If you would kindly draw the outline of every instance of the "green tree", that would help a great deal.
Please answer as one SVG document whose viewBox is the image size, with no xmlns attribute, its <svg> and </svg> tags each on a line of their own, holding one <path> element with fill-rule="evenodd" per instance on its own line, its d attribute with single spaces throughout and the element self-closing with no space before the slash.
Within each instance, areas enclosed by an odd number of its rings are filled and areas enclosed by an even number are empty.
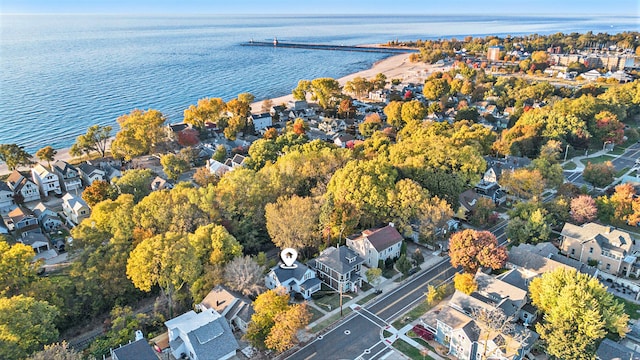
<svg viewBox="0 0 640 360">
<path fill-rule="evenodd" d="M 420 101 L 416 100 L 411 101 L 407 102 L 402 105 L 401 116 L 403 121 L 407 123 L 410 122 L 422 121 L 426 115 L 426 110 L 424 105 Z"/>
<path fill-rule="evenodd" d="M 404 123 L 402 116 L 402 111 L 403 103 L 399 101 L 393 101 L 386 105 L 383 111 L 387 118 L 387 123 L 392 126 L 396 129 L 400 129 L 403 127 Z"/>
<path fill-rule="evenodd" d="M 443 96 L 449 93 L 450 88 L 447 80 L 442 78 L 440 79 L 433 79 L 425 81 L 423 89 L 423 93 L 426 98 L 434 101 L 439 100 Z"/>
<path fill-rule="evenodd" d="M 0 297 L 0 358 L 7 359 L 22 359 L 41 348 L 44 344 L 48 344 L 57 339 L 58 335 L 58 331 L 55 326 L 55 319 L 58 315 L 58 311 L 52 306 L 45 301 L 38 301 L 30 297 L 19 295 L 10 298 Z"/>
<path fill-rule="evenodd" d="M 356 98 L 360 98 L 366 95 L 374 89 L 374 84 L 362 77 L 358 76 L 346 82 L 343 90 L 347 93 L 353 94 Z"/>
<path fill-rule="evenodd" d="M 226 109 L 226 103 L 220 98 L 204 98 L 198 100 L 197 105 L 191 105 L 186 109 L 184 111 L 184 122 L 191 125 L 202 130 L 207 122 L 216 123 L 223 117 Z"/>
<path fill-rule="evenodd" d="M 294 195 L 291 197 L 281 197 L 274 203 L 270 203 L 265 206 L 266 227 L 273 242 L 278 248 L 294 248 L 299 250 L 303 250 L 307 247 L 318 247 L 321 243 L 321 237 L 319 233 L 319 221 L 320 209 L 317 203 L 311 197 L 299 197 Z"/>
<path fill-rule="evenodd" d="M 130 160 L 135 157 L 148 154 L 156 147 L 163 138 L 163 126 L 166 119 L 162 113 L 156 110 L 150 109 L 146 111 L 135 109 L 131 113 L 120 116 L 117 121 L 120 126 L 120 130 L 111 144 L 111 150 L 113 154 L 126 160 Z"/>
<path fill-rule="evenodd" d="M 318 78 L 311 81 L 310 85 L 311 97 L 312 100 L 317 101 L 319 106 L 324 109 L 331 109 L 335 107 L 336 102 L 341 94 L 341 90 L 340 85 L 337 80 L 330 78 Z"/>
<path fill-rule="evenodd" d="M 368 283 L 372 285 L 376 285 L 378 281 L 382 275 L 382 269 L 375 267 L 377 268 L 369 268 L 365 273 L 366 278 Z"/>
<path fill-rule="evenodd" d="M 88 129 L 86 133 L 77 137 L 75 142 L 70 149 L 71 154 L 75 156 L 79 156 L 84 153 L 88 154 L 94 151 L 98 152 L 101 157 L 105 157 L 107 146 L 111 136 L 112 126 L 91 125 Z"/>
<path fill-rule="evenodd" d="M 19 166 L 28 166 L 34 163 L 31 160 L 32 157 L 29 153 L 25 151 L 23 146 L 19 146 L 16 144 L 0 144 L 0 161 L 5 162 L 9 170 L 15 170 Z"/>
<path fill-rule="evenodd" d="M 182 157 L 169 152 L 168 154 L 162 155 L 160 159 L 161 165 L 163 166 L 163 170 L 168 177 L 173 180 L 176 181 L 179 177 L 181 175 L 190 169 L 190 163 Z"/>
<path fill-rule="evenodd" d="M 484 227 L 490 224 L 489 222 L 491 218 L 494 213 L 496 206 L 494 201 L 488 198 L 484 197 L 480 197 L 477 201 L 475 207 L 471 213 L 469 219 L 470 223 L 476 226 Z"/>
<path fill-rule="evenodd" d="M 453 234 L 450 239 L 449 244 L 449 251 L 451 264 L 455 267 L 461 266 L 465 272 L 473 274 L 481 267 L 489 267 L 495 270 L 503 267 L 507 259 L 507 252 L 504 246 L 499 246 L 496 237 L 491 233 L 487 231 L 479 231 L 468 229 Z"/>
<path fill-rule="evenodd" d="M 477 109 L 474 107 L 464 107 L 457 112 L 454 118 L 455 121 L 468 120 L 473 122 L 477 122 L 479 117 L 479 113 Z"/>
<path fill-rule="evenodd" d="M 224 162 L 227 157 L 227 150 L 225 146 L 223 145 L 217 145 L 216 150 L 212 156 L 212 160 L 213 159 L 219 162 Z"/>
<path fill-rule="evenodd" d="M 626 334 L 629 317 L 624 311 L 623 305 L 616 300 L 597 279 L 578 272 L 573 269 L 558 268 L 532 280 L 529 289 L 533 304 L 544 314 L 543 321 L 536 325 L 536 329 L 544 343 L 547 353 L 560 359 L 593 359 L 599 342 L 609 333 L 622 337 Z"/>
<path fill-rule="evenodd" d="M 478 289 L 478 285 L 475 279 L 473 274 L 467 273 L 456 273 L 454 277 L 454 286 L 456 290 L 460 291 L 465 294 L 470 295 Z"/>
<path fill-rule="evenodd" d="M 382 126 L 382 122 L 379 115 L 376 113 L 369 115 L 365 117 L 364 121 L 359 125 L 358 129 L 361 135 L 367 138 L 372 136 L 374 132 L 380 130 Z"/>
<path fill-rule="evenodd" d="M 306 100 L 307 94 L 310 93 L 311 82 L 308 80 L 300 80 L 296 88 L 292 90 L 292 94 L 295 100 L 299 100 L 302 101 Z"/>
<path fill-rule="evenodd" d="M 57 152 L 54 148 L 50 146 L 46 146 L 46 147 L 40 149 L 36 152 L 36 156 L 39 160 L 43 161 L 47 161 L 48 166 L 51 167 L 50 162 L 54 160 L 54 158 L 57 153 Z"/>
<path fill-rule="evenodd" d="M 169 318 L 173 317 L 174 296 L 184 285 L 193 283 L 202 271 L 201 263 L 193 260 L 197 253 L 184 234 L 174 233 L 169 232 L 146 239 L 139 243 L 131 253 L 127 262 L 126 273 L 136 287 L 142 291 L 149 292 L 153 286 L 158 285 L 168 301 L 169 307 Z"/>
<path fill-rule="evenodd" d="M 614 179 L 615 173 L 615 169 L 611 161 L 606 161 L 608 162 L 597 164 L 593 164 L 589 161 L 588 163 L 583 171 L 583 176 L 584 180 L 596 187 L 602 188 L 612 183 Z"/>
<path fill-rule="evenodd" d="M 514 243 L 535 243 L 544 242 L 548 240 L 551 233 L 551 229 L 547 217 L 547 211 L 542 208 L 538 208 L 531 211 L 526 211 L 518 217 L 511 218 L 506 230 L 507 237 Z"/>
<path fill-rule="evenodd" d="M 411 261 L 407 258 L 405 254 L 402 254 L 398 260 L 396 262 L 396 267 L 405 277 L 408 276 L 409 271 L 412 267 Z"/>
<path fill-rule="evenodd" d="M 26 286 L 37 278 L 36 272 L 41 262 L 32 263 L 35 254 L 31 246 L 26 245 L 19 243 L 13 245 L 9 245 L 6 240 L 0 237 L 0 273 L 4 275 L 0 279 L 0 296 L 11 296 L 21 294 Z"/>
<path fill-rule="evenodd" d="M 134 201 L 138 202 L 151 193 L 151 183 L 154 177 L 154 176 L 150 169 L 131 169 L 124 172 L 123 176 L 113 181 L 114 185 L 118 188 L 121 194 L 130 194 L 134 196 Z"/>
</svg>

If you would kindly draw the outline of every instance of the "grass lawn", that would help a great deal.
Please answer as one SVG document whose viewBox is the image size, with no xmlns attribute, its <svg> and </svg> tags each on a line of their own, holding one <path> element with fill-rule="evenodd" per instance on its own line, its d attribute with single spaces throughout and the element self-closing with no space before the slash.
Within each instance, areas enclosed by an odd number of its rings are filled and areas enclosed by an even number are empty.
<svg viewBox="0 0 640 360">
<path fill-rule="evenodd" d="M 321 312 L 315 308 L 311 306 L 307 306 L 307 309 L 312 313 L 312 317 L 310 321 L 310 323 L 315 321 L 322 317 L 325 314 Z"/>
<path fill-rule="evenodd" d="M 625 168 L 616 173 L 615 177 L 620 177 L 626 173 L 626 172 L 630 170 L 630 168 L 626 167 Z"/>
<path fill-rule="evenodd" d="M 428 311 L 432 306 L 426 303 L 426 301 L 422 301 L 420 304 L 405 314 L 400 318 L 391 324 L 398 329 L 418 318 Z"/>
<path fill-rule="evenodd" d="M 428 348 L 432 351 L 435 352 L 435 348 L 428 343 L 428 342 L 421 338 L 412 331 L 411 330 L 407 332 L 406 335 L 411 338 L 415 341 L 424 346 Z"/>
<path fill-rule="evenodd" d="M 374 293 L 372 293 L 361 299 L 357 301 L 357 304 L 362 305 L 364 304 L 375 297 L 376 296 L 378 296 Z"/>
<path fill-rule="evenodd" d="M 417 360 L 428 360 L 426 359 L 434 360 L 430 357 L 422 354 L 420 350 L 412 346 L 406 342 L 401 339 L 399 339 L 393 343 L 393 347 L 407 356 L 412 359 Z"/>
<path fill-rule="evenodd" d="M 576 162 L 567 162 L 563 167 L 564 170 L 575 170 L 577 166 L 575 163 Z"/>
<path fill-rule="evenodd" d="M 340 313 L 338 312 L 310 329 L 314 333 L 316 333 L 324 329 L 335 322 L 340 319 Z M 347 316 L 352 311 L 351 308 L 344 308 L 343 311 L 343 316 Z"/>
<path fill-rule="evenodd" d="M 384 268 L 386 269 L 383 269 L 382 276 L 386 278 L 386 279 L 390 279 L 391 278 L 398 273 L 396 270 L 392 268 L 388 269 Z"/>
<path fill-rule="evenodd" d="M 635 319 L 639 319 L 640 317 L 640 304 L 635 303 L 622 298 L 617 296 L 613 296 L 622 303 L 623 303 L 625 311 L 629 316 L 630 318 Z"/>
<path fill-rule="evenodd" d="M 601 155 L 601 156 L 589 158 L 582 159 L 581 162 L 586 166 L 589 162 L 593 164 L 597 164 L 602 163 L 613 160 L 612 156 L 605 155 Z"/>
<path fill-rule="evenodd" d="M 340 301 L 340 295 L 337 293 L 332 293 L 324 296 L 318 299 L 314 300 L 315 304 L 319 307 L 326 311 L 330 311 L 339 307 Z M 350 299 L 343 296 L 343 302 Z"/>
</svg>

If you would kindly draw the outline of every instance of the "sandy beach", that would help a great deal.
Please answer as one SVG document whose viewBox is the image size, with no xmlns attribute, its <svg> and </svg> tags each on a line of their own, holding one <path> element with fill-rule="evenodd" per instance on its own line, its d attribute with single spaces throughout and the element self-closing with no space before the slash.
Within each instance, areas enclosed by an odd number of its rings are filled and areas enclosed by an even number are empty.
<svg viewBox="0 0 640 360">
<path fill-rule="evenodd" d="M 423 82 L 430 71 L 430 65 L 422 63 L 413 63 L 409 62 L 409 54 L 402 54 L 390 57 L 377 62 L 369 69 L 350 74 L 338 79 L 339 83 L 343 86 L 348 81 L 356 77 L 363 77 L 369 79 L 373 78 L 379 73 L 385 74 L 388 80 L 395 79 L 400 79 L 405 82 Z M 73 158 L 69 152 L 69 148 L 57 149 L 56 160 L 61 160 L 68 161 Z M 270 99 L 275 106 L 293 100 L 293 96 L 290 94 Z M 262 104 L 264 100 L 260 100 L 251 105 L 252 112 L 257 113 L 261 112 Z M 5 164 L 0 164 L 0 176 L 8 174 L 10 172 Z M 33 153 L 34 157 L 34 162 L 38 160 Z M 185 104 L 185 109 L 188 105 L 189 104 Z"/>
</svg>

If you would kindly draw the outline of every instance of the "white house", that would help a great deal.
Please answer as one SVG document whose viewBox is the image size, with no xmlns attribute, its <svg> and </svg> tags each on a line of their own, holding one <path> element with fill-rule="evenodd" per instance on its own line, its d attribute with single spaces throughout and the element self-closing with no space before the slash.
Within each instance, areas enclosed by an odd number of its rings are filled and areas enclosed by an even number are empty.
<svg viewBox="0 0 640 360">
<path fill-rule="evenodd" d="M 266 276 L 265 279 L 265 284 L 268 289 L 273 289 L 281 286 L 286 289 L 288 293 L 299 293 L 306 299 L 310 298 L 312 294 L 320 290 L 321 286 L 321 281 L 316 278 L 316 273 L 303 264 L 297 261 L 293 263 L 297 266 L 294 268 L 283 268 L 279 264 L 272 268 Z"/>
<path fill-rule="evenodd" d="M 21 194 L 19 195 L 22 196 L 24 202 L 28 202 L 40 200 L 40 194 L 37 185 L 31 180 L 31 176 L 16 170 L 14 170 L 7 179 L 7 184 L 13 192 L 14 201 L 17 194 Z"/>
<path fill-rule="evenodd" d="M 232 167 L 213 159 L 208 159 L 210 160 L 207 160 L 206 166 L 210 173 L 218 176 L 219 177 L 223 176 L 226 172 L 232 171 L 233 169 Z"/>
<path fill-rule="evenodd" d="M 58 160 L 53 163 L 52 169 L 58 177 L 61 184 L 63 190 L 67 192 L 71 192 L 75 190 L 82 189 L 82 179 L 80 173 L 76 167 L 66 162 L 67 161 Z"/>
<path fill-rule="evenodd" d="M 90 211 L 89 207 L 83 199 L 77 196 L 67 193 L 62 198 L 63 202 L 62 205 L 63 211 L 69 221 L 70 220 L 73 224 L 77 225 L 90 215 Z"/>
<path fill-rule="evenodd" d="M 101 180 L 99 181 L 104 181 L 106 175 L 105 171 L 97 167 L 87 163 L 81 163 L 78 167 L 83 180 L 87 186 L 92 185 L 94 181 Z"/>
<path fill-rule="evenodd" d="M 1 182 L 0 183 L 0 209 L 10 208 L 14 203 L 13 195 L 14 197 L 14 195 L 12 190 L 7 183 Z"/>
<path fill-rule="evenodd" d="M 155 176 L 157 177 L 153 179 L 151 183 L 151 189 L 154 191 L 162 190 L 167 189 L 171 189 L 174 187 L 171 183 L 159 176 Z"/>
<path fill-rule="evenodd" d="M 251 119 L 254 125 L 254 128 L 256 132 L 261 131 L 259 130 L 265 129 L 273 124 L 271 114 L 267 112 L 268 113 L 255 114 L 251 114 Z"/>
<path fill-rule="evenodd" d="M 365 259 L 365 264 L 369 267 L 377 267 L 380 260 L 384 261 L 390 258 L 399 258 L 403 237 L 391 223 L 383 228 L 363 230 L 361 234 L 352 235 L 346 239 L 346 246 L 358 253 L 361 257 Z"/>
<path fill-rule="evenodd" d="M 594 81 L 603 76 L 596 70 L 594 69 L 579 75 L 581 76 L 586 80 L 590 81 Z"/>
<path fill-rule="evenodd" d="M 218 313 L 212 309 L 207 309 L 200 313 L 190 311 L 164 323 L 168 330 L 171 353 L 175 359 L 205 360 L 225 360 L 234 357 L 239 346 L 233 335 L 231 330 L 226 320 Z"/>
<path fill-rule="evenodd" d="M 42 165 L 38 164 L 33 168 L 31 169 L 32 175 L 34 182 L 38 185 L 40 192 L 43 197 L 47 197 L 52 192 L 58 194 L 62 194 L 61 188 L 58 176 Z"/>
</svg>

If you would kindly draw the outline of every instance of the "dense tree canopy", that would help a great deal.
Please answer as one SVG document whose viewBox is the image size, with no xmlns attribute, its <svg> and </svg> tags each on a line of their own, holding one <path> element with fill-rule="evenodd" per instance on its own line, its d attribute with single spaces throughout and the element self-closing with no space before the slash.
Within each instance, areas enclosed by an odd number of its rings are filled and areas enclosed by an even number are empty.
<svg viewBox="0 0 640 360">
<path fill-rule="evenodd" d="M 13 170 L 20 166 L 28 166 L 32 164 L 32 155 L 25 151 L 23 146 L 20 146 L 16 144 L 0 144 L 0 161 L 4 161 L 9 169 L 9 170 Z"/>
<path fill-rule="evenodd" d="M 130 113 L 121 116 L 116 120 L 120 126 L 120 130 L 111 144 L 111 151 L 115 156 L 129 160 L 137 156 L 149 154 L 159 143 L 163 137 L 163 126 L 166 119 L 162 113 L 156 110 L 150 109 L 145 111 L 136 109 Z"/>
<path fill-rule="evenodd" d="M 481 267 L 489 267 L 493 269 L 500 269 L 505 263 L 507 259 L 507 251 L 503 246 L 499 246 L 496 237 L 491 233 L 487 231 L 479 231 L 468 229 L 453 234 L 450 239 L 449 244 L 449 251 L 451 263 L 454 267 L 461 266 L 465 272 L 473 274 Z"/>
<path fill-rule="evenodd" d="M 186 109 L 184 111 L 184 122 L 193 125 L 194 127 L 202 129 L 207 122 L 217 123 L 224 114 L 226 107 L 226 103 L 220 98 L 204 98 L 198 100 L 197 105 L 191 105 Z"/>
<path fill-rule="evenodd" d="M 627 326 L 629 317 L 624 311 L 623 305 L 615 299 L 597 279 L 570 269 L 560 268 L 532 280 L 529 289 L 533 304 L 543 313 L 542 321 L 536 325 L 536 330 L 540 335 L 548 354 L 564 359 L 593 359 L 598 344 L 609 332 L 623 337 L 628 330 Z"/>
<path fill-rule="evenodd" d="M 75 142 L 70 149 L 71 154 L 77 156 L 84 154 L 90 154 L 93 150 L 99 153 L 101 157 L 104 157 L 106 152 L 108 143 L 111 137 L 112 126 L 108 126 L 94 125 L 89 127 L 86 133 L 77 137 Z"/>
</svg>

